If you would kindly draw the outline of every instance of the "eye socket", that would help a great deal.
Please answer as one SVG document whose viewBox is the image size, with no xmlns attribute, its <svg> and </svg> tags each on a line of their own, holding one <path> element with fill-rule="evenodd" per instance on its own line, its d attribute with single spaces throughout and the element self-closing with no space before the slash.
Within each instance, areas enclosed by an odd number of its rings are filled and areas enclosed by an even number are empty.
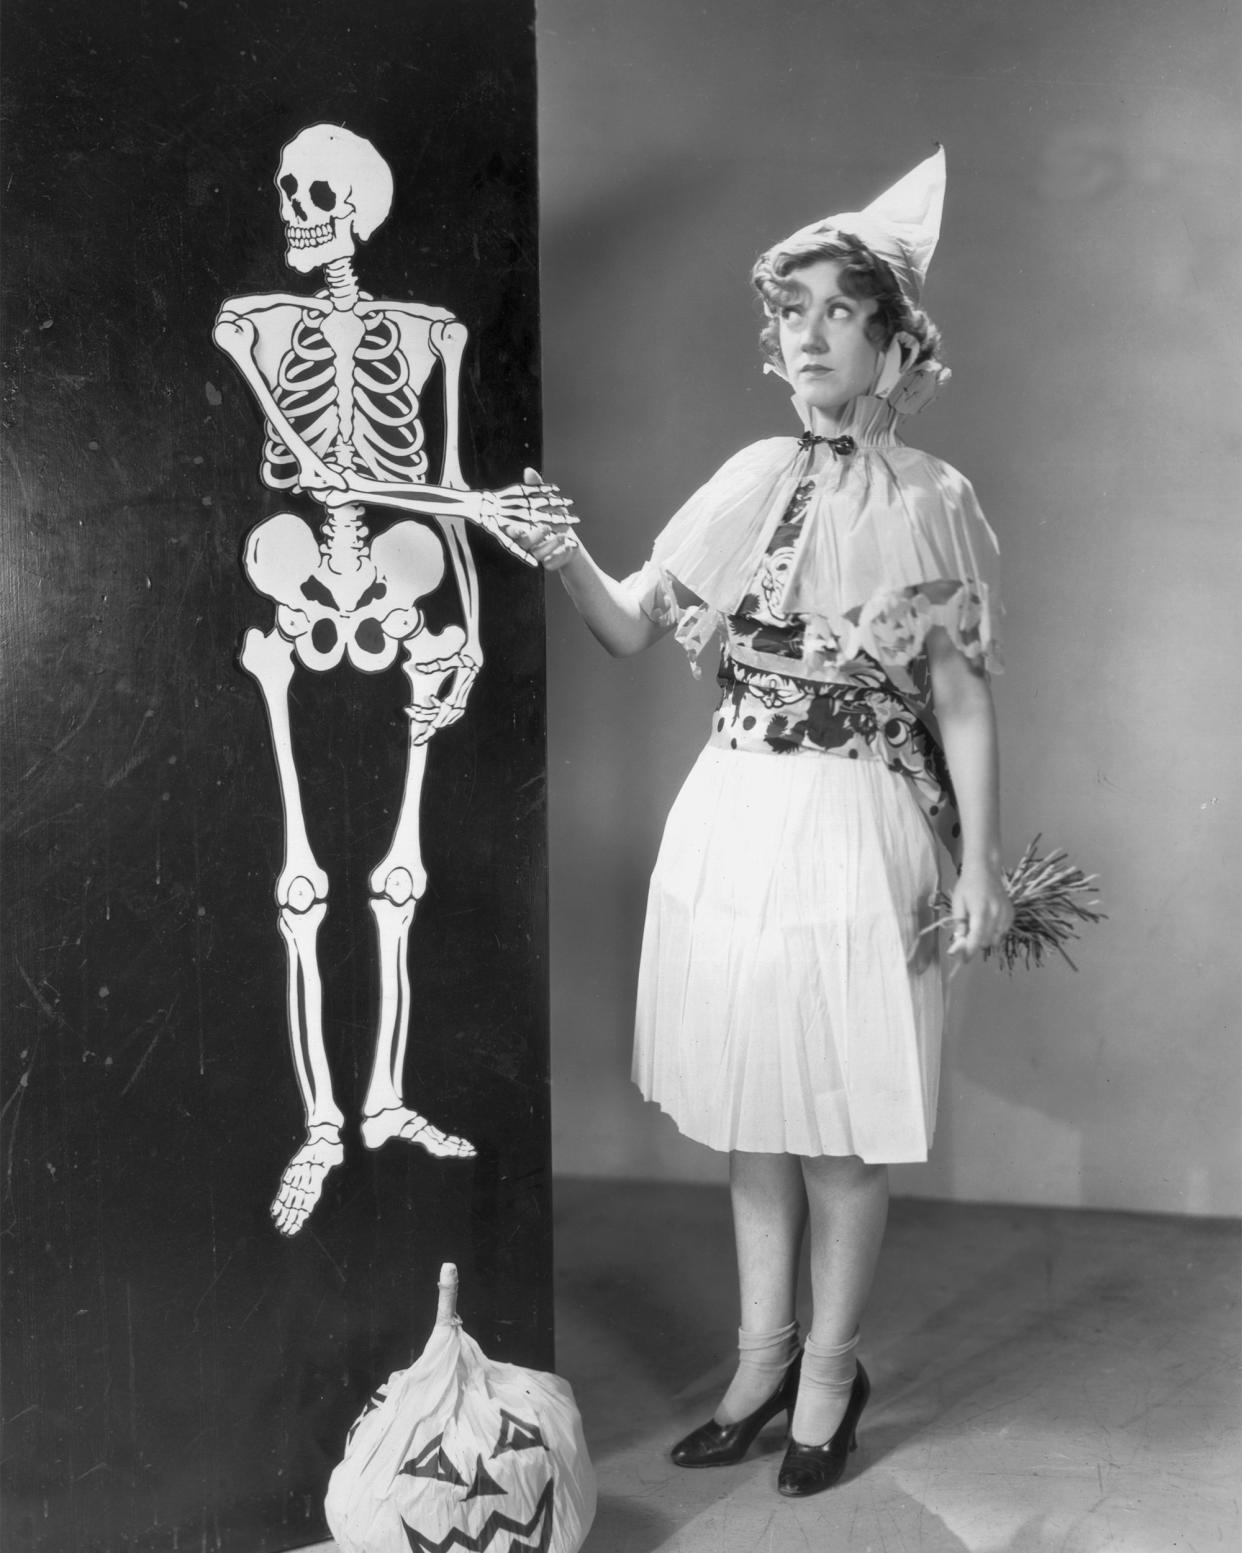
<svg viewBox="0 0 1242 1553">
<path fill-rule="evenodd" d="M 465 1481 L 443 1449 L 443 1432 L 429 1440 L 419 1453 L 401 1467 L 400 1474 L 448 1483 L 454 1486 L 465 1487 Z"/>
<path fill-rule="evenodd" d="M 336 195 L 329 184 L 321 179 L 311 183 L 309 190 L 310 198 L 317 208 L 325 212 L 329 212 L 334 208 L 337 201 Z"/>
<path fill-rule="evenodd" d="M 363 1410 L 351 1427 L 347 1436 L 347 1445 L 352 1441 L 355 1434 L 365 1419 L 385 1400 L 387 1393 L 387 1385 L 383 1384 L 371 1396 Z"/>
<path fill-rule="evenodd" d="M 547 1448 L 538 1425 L 521 1420 L 506 1410 L 501 1409 L 502 1426 L 500 1436 L 492 1452 L 492 1460 L 507 1452 L 514 1452 L 537 1448 L 546 1450 Z"/>
</svg>

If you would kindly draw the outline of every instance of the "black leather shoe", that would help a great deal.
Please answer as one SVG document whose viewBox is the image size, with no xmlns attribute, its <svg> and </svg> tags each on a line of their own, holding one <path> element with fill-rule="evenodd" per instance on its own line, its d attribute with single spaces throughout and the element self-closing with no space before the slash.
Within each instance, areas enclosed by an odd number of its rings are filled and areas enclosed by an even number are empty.
<svg viewBox="0 0 1242 1553">
<path fill-rule="evenodd" d="M 761 1406 L 744 1419 L 725 1426 L 712 1420 L 697 1428 L 672 1447 L 671 1458 L 677 1466 L 691 1468 L 732 1465 L 741 1460 L 763 1427 L 773 1418 L 785 1410 L 791 1419 L 796 1396 L 801 1359 L 800 1352 L 791 1363 L 777 1391 Z"/>
<path fill-rule="evenodd" d="M 856 1426 L 870 1395 L 871 1385 L 863 1366 L 859 1362 L 844 1415 L 836 1431 L 824 1444 L 814 1446 L 801 1444 L 791 1437 L 778 1477 L 778 1491 L 786 1497 L 806 1497 L 834 1487 L 843 1474 L 849 1452 L 856 1448 Z"/>
</svg>

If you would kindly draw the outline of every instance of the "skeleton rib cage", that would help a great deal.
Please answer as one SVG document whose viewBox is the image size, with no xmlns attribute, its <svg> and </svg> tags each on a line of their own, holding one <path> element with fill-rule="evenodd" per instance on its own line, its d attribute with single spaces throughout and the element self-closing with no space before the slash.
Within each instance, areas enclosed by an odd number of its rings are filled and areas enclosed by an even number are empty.
<svg viewBox="0 0 1242 1553">
<path fill-rule="evenodd" d="M 391 318 L 379 312 L 367 316 L 366 330 L 353 358 L 350 403 L 341 405 L 334 354 L 315 316 L 301 318 L 294 328 L 289 349 L 282 359 L 273 389 L 274 398 L 296 432 L 320 456 L 380 479 L 423 480 L 427 467 L 419 397 L 412 384 L 398 329 Z M 269 421 L 263 450 L 262 479 L 270 488 L 289 489 L 298 483 L 298 464 Z"/>
</svg>

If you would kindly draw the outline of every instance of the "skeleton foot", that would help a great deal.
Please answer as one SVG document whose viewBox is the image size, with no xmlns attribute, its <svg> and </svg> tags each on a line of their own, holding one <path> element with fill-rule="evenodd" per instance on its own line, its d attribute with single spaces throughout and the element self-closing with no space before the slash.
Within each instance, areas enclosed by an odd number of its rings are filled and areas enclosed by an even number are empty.
<svg viewBox="0 0 1242 1553">
<path fill-rule="evenodd" d="M 297 1234 L 319 1201 L 327 1173 L 343 1161 L 343 1149 L 337 1128 L 320 1126 L 311 1129 L 304 1144 L 297 1151 L 283 1173 L 279 1190 L 270 1208 L 271 1215 L 279 1232 L 287 1237 Z"/>
<path fill-rule="evenodd" d="M 370 1150 L 378 1149 L 387 1141 L 394 1138 L 423 1147 L 433 1156 L 441 1158 L 474 1158 L 477 1151 L 466 1139 L 447 1134 L 435 1127 L 416 1111 L 398 1105 L 364 1117 L 360 1129 L 363 1142 Z"/>
</svg>

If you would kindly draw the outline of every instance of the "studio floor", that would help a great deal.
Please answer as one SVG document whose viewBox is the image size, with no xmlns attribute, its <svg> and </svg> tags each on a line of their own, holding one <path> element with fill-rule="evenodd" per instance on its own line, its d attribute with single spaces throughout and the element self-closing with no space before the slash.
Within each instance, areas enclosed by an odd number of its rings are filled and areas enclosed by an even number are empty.
<svg viewBox="0 0 1242 1553">
<path fill-rule="evenodd" d="M 783 1424 L 775 1422 L 742 1464 L 728 1469 L 680 1471 L 667 1460 L 667 1445 L 710 1413 L 729 1376 L 736 1323 L 728 1197 L 722 1188 L 572 1180 L 556 1186 L 557 1368 L 575 1389 L 599 1483 L 599 1511 L 585 1553 L 1037 1553 L 1195 1553 L 1242 1548 L 1239 1514 L 1239 1227 L 1235 1222 L 896 1200 L 861 1349 L 875 1388 L 848 1474 L 835 1490 L 805 1501 L 785 1501 L 774 1491 Z"/>
</svg>

